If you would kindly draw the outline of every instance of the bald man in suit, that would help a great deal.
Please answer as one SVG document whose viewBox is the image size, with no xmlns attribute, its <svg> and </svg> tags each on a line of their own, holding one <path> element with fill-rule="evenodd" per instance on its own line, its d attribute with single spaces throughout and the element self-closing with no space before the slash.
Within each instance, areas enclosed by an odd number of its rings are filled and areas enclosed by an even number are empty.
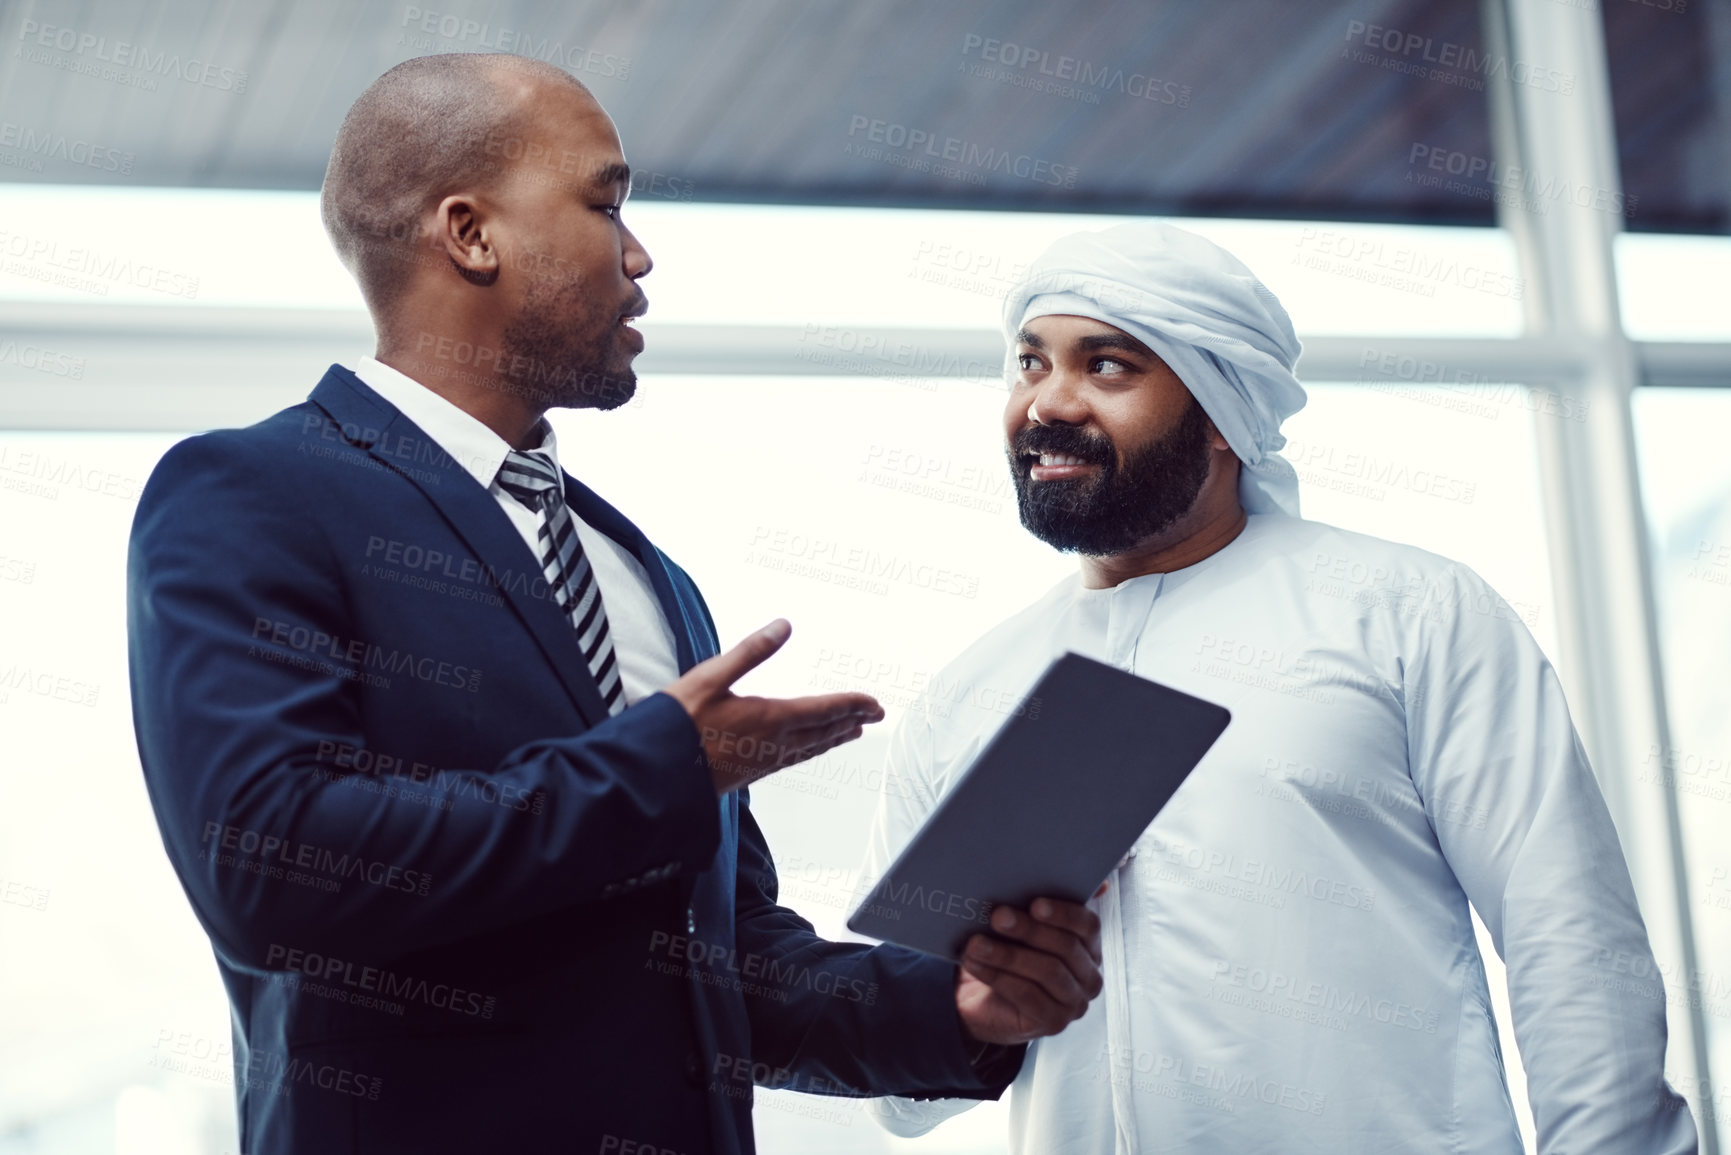
<svg viewBox="0 0 1731 1155">
<path fill-rule="evenodd" d="M 462 1151 L 751 1152 L 751 1086 L 760 1083 L 831 1094 L 996 1097 L 1018 1072 L 1025 1041 L 1063 1029 L 1100 989 L 1098 923 L 1081 905 L 1043 902 L 995 915 L 988 959 L 957 966 L 896 947 L 829 943 L 777 899 L 776 873 L 745 789 L 755 778 L 854 738 L 883 712 L 864 694 L 777 700 L 735 695 L 731 685 L 785 643 L 790 627 L 777 621 L 724 654 L 696 585 L 619 511 L 561 469 L 547 408 L 613 408 L 631 398 L 650 258 L 620 218 L 630 176 L 612 121 L 579 82 L 551 66 L 499 54 L 412 59 L 385 74 L 354 104 L 336 140 L 321 202 L 328 234 L 360 285 L 377 328 L 378 352 L 351 368 L 334 364 L 307 400 L 252 427 L 191 437 L 166 454 L 140 500 L 129 562 L 129 626 L 135 723 L 146 779 L 168 854 L 212 943 L 232 1005 L 242 1149 L 252 1155 Z"/>
</svg>

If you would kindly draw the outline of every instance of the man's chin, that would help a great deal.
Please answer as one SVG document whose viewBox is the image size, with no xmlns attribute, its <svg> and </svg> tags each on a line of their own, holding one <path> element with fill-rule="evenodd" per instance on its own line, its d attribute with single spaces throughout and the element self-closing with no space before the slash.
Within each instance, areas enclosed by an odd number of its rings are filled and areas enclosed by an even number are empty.
<svg viewBox="0 0 1731 1155">
<path fill-rule="evenodd" d="M 620 408 L 631 401 L 636 392 L 636 380 L 633 374 L 622 379 L 614 377 L 615 388 L 596 397 L 591 407 L 604 411 Z"/>
<path fill-rule="evenodd" d="M 637 379 L 632 363 L 635 354 L 621 351 L 614 354 L 607 364 L 597 369 L 595 360 L 590 360 L 586 366 L 573 365 L 561 371 L 566 407 L 611 410 L 627 404 L 635 394 Z"/>
<path fill-rule="evenodd" d="M 620 371 L 587 375 L 580 381 L 578 395 L 573 402 L 574 406 L 593 408 L 606 411 L 618 408 L 628 403 L 635 395 L 637 380 L 634 372 L 628 367 Z"/>
<path fill-rule="evenodd" d="M 1103 556 L 1115 552 L 1115 543 L 1108 545 L 1093 532 L 1070 525 L 1059 525 L 1047 522 L 1032 522 L 1023 517 L 1022 526 L 1037 540 L 1062 553 L 1072 553 L 1093 556 Z"/>
<path fill-rule="evenodd" d="M 1055 516 L 1071 518 L 1089 516 L 1102 483 L 1100 478 L 1084 478 L 1036 482 L 1024 474 L 1019 480 L 1019 501 L 1023 507 L 1049 512 Z"/>
</svg>

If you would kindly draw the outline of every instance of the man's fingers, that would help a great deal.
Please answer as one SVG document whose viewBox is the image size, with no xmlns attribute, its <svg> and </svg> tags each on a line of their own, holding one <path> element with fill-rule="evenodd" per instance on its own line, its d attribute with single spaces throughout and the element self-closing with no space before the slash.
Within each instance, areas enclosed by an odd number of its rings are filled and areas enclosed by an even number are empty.
<svg viewBox="0 0 1731 1155">
<path fill-rule="evenodd" d="M 1096 964 L 1101 961 L 1100 938 L 1100 920 L 1096 914 L 1081 904 L 1048 898 L 1039 898 L 1030 903 L 1028 912 L 1036 921 L 1066 931 L 1082 941 Z"/>
<path fill-rule="evenodd" d="M 991 912 L 990 925 L 995 933 L 1023 944 L 1030 948 L 1053 956 L 1066 965 L 1085 989 L 1097 978 L 1101 962 L 1099 938 L 1086 939 L 1069 930 L 1030 918 L 1026 912 L 999 905 Z"/>
<path fill-rule="evenodd" d="M 1038 983 L 1010 971 L 980 962 L 968 951 L 961 960 L 961 969 L 988 987 L 993 997 L 1000 999 L 1010 1007 L 1027 1038 L 1042 1037 L 1057 1033 L 1079 1016 L 1062 1009 Z"/>
<path fill-rule="evenodd" d="M 791 636 L 791 624 L 784 619 L 777 619 L 749 636 L 724 653 L 707 660 L 691 672 L 702 672 L 708 690 L 713 694 L 724 691 L 779 650 Z"/>
<path fill-rule="evenodd" d="M 883 719 L 884 711 L 875 698 L 863 693 L 844 692 L 831 694 L 776 700 L 773 704 L 780 712 L 776 720 L 777 728 L 786 733 L 822 728 L 846 720 L 852 723 L 874 723 Z"/>
<path fill-rule="evenodd" d="M 814 756 L 812 749 L 821 746 L 826 748 L 858 737 L 870 719 L 859 714 L 849 712 L 823 724 L 784 731 L 781 740 L 787 762 L 798 762 Z"/>
<path fill-rule="evenodd" d="M 738 743 L 736 754 L 710 757 L 710 766 L 740 778 L 753 780 L 764 777 L 786 767 L 814 758 L 837 746 L 859 738 L 864 728 L 856 721 L 848 719 L 820 730 L 807 731 L 800 735 L 785 736 L 778 742 L 766 741 L 755 745 L 747 755 L 745 742 Z"/>
<path fill-rule="evenodd" d="M 789 738 L 775 762 L 775 768 L 783 768 L 816 758 L 832 749 L 857 739 L 863 735 L 863 726 L 855 722 L 851 725 L 839 724 L 822 732 L 808 732 L 803 736 Z"/>
<path fill-rule="evenodd" d="M 737 735 L 731 744 L 737 749 L 741 758 L 754 761 L 764 769 L 769 770 L 805 761 L 843 742 L 860 736 L 864 724 L 880 720 L 883 712 L 880 706 L 867 695 L 850 693 L 788 700 L 744 699 L 763 711 L 748 730 L 742 727 L 742 734 L 763 735 L 753 741 Z"/>
<path fill-rule="evenodd" d="M 1078 1018 L 1098 989 L 1098 972 L 1084 961 L 1082 977 L 1073 972 L 1070 965 L 1055 955 L 1013 943 L 995 940 L 977 934 L 970 940 L 964 959 L 1028 980 L 1040 987 L 1049 1001 L 1073 1013 L 1068 1016 Z M 1087 976 L 1092 976 L 1092 990 L 1085 989 L 1083 983 Z"/>
</svg>

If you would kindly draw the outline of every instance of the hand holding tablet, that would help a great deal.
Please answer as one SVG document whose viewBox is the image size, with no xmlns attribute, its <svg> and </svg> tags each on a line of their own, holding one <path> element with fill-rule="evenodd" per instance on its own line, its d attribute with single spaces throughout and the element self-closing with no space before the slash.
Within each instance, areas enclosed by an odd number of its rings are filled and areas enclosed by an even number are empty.
<svg viewBox="0 0 1731 1155">
<path fill-rule="evenodd" d="M 1055 660 L 1024 700 L 1025 704 L 999 731 L 853 913 L 846 924 L 856 932 L 962 962 L 970 936 L 992 930 L 993 908 L 1002 905 L 1025 911 L 1038 897 L 1085 903 L 1229 724 L 1231 714 L 1220 706 L 1073 653 Z"/>
</svg>

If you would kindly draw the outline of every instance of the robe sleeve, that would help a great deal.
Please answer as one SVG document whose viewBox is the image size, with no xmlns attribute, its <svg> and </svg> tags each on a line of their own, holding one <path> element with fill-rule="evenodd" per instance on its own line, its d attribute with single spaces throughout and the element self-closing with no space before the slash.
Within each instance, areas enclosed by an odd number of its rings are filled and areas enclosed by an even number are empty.
<svg viewBox="0 0 1731 1155">
<path fill-rule="evenodd" d="M 1572 723 L 1555 671 L 1507 604 L 1479 576 L 1456 564 L 1437 578 L 1434 598 L 1418 621 L 1418 645 L 1403 672 L 1410 771 L 1445 856 L 1506 964 L 1514 1032 L 1526 1072 L 1540 1155 L 1620 1151 L 1665 1155 L 1697 1151 L 1696 1131 L 1686 1105 L 1665 1082 L 1666 1001 L 1616 830 Z"/>
<path fill-rule="evenodd" d="M 941 777 L 933 763 L 933 732 L 929 701 L 921 701 L 908 711 L 892 737 L 879 802 L 860 879 L 859 894 L 867 893 L 935 808 L 950 774 L 947 767 Z M 978 1100 L 883 1097 L 867 1102 L 867 1110 L 886 1131 L 904 1138 L 924 1135 L 940 1123 L 975 1106 Z"/>
</svg>

